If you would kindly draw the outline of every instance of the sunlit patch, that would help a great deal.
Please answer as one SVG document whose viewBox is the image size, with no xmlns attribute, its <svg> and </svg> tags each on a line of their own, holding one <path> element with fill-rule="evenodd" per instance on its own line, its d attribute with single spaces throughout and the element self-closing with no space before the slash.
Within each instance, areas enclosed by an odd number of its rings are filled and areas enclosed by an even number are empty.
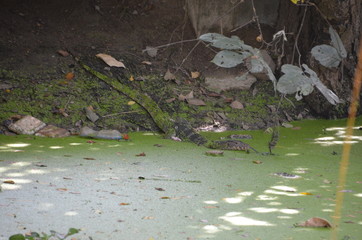
<svg viewBox="0 0 362 240">
<path fill-rule="evenodd" d="M 298 214 L 300 211 L 296 209 L 281 209 L 279 210 L 281 213 L 288 214 Z"/>
<path fill-rule="evenodd" d="M 268 223 L 270 222 L 255 220 L 255 219 L 239 216 L 242 213 L 238 213 L 232 212 L 231 213 L 227 213 L 225 216 L 219 217 L 219 218 L 224 220 L 234 225 L 241 226 L 274 226 L 274 224 Z"/>
<path fill-rule="evenodd" d="M 17 162 L 10 165 L 13 165 L 11 166 L 21 167 L 28 166 L 32 164 L 29 162 Z"/>
<path fill-rule="evenodd" d="M 289 216 L 277 216 L 277 218 L 282 219 L 290 219 L 293 217 Z"/>
<path fill-rule="evenodd" d="M 357 140 L 362 141 L 362 136 L 349 136 L 349 138 L 353 140 Z M 346 138 L 348 136 L 344 135 L 339 136 L 342 138 Z"/>
<path fill-rule="evenodd" d="M 250 196 L 255 192 L 242 192 L 238 193 L 238 195 L 243 196 Z"/>
<path fill-rule="evenodd" d="M 11 184 L 3 184 L 1 186 L 3 191 L 4 190 L 16 190 L 21 189 L 21 185 Z"/>
<path fill-rule="evenodd" d="M 206 204 L 216 204 L 219 202 L 212 200 L 208 200 L 203 202 Z"/>
<path fill-rule="evenodd" d="M 317 141 L 328 141 L 333 140 L 336 138 L 334 137 L 321 137 L 319 138 L 314 139 Z"/>
<path fill-rule="evenodd" d="M 260 195 L 258 196 L 257 196 L 256 200 L 266 201 L 270 201 L 278 199 L 278 197 L 274 197 L 267 195 Z"/>
<path fill-rule="evenodd" d="M 344 143 L 353 144 L 358 143 L 358 141 L 338 141 L 334 140 L 336 141 L 327 141 L 325 142 L 321 141 L 317 141 L 314 143 L 319 144 L 322 146 L 326 146 L 339 145 L 343 145 Z"/>
<path fill-rule="evenodd" d="M 96 151 L 100 150 L 100 148 L 94 147 L 88 149 L 92 151 Z"/>
<path fill-rule="evenodd" d="M 278 195 L 295 196 L 300 196 L 300 194 L 296 193 L 285 192 L 272 190 L 273 189 L 269 189 L 263 192 L 266 192 L 264 193 Z"/>
<path fill-rule="evenodd" d="M 0 173 L 5 172 L 9 169 L 8 168 L 2 167 L 0 167 Z"/>
<path fill-rule="evenodd" d="M 280 190 L 290 192 L 296 192 L 297 190 L 297 189 L 292 187 L 286 186 L 272 186 L 271 188 L 278 190 Z"/>
<path fill-rule="evenodd" d="M 236 197 L 232 198 L 223 198 L 224 201 L 230 204 L 235 204 L 240 203 L 245 199 L 242 197 Z"/>
<path fill-rule="evenodd" d="M 45 151 L 39 150 L 34 151 L 38 153 L 43 153 Z"/>
<path fill-rule="evenodd" d="M 54 204 L 52 203 L 41 203 L 39 207 L 39 209 L 44 210 L 48 210 L 54 207 Z"/>
<path fill-rule="evenodd" d="M 74 146 L 78 146 L 83 144 L 81 143 L 70 143 L 69 145 Z"/>
<path fill-rule="evenodd" d="M 27 170 L 26 172 L 32 174 L 44 174 L 48 172 L 40 169 L 29 169 L 31 170 Z"/>
<path fill-rule="evenodd" d="M 112 148 L 116 147 L 120 147 L 122 145 L 118 144 L 113 144 L 115 145 L 108 145 L 108 147 Z"/>
<path fill-rule="evenodd" d="M 67 216 L 73 216 L 78 215 L 78 212 L 74 211 L 68 211 L 67 213 L 66 211 L 64 215 Z"/>
<path fill-rule="evenodd" d="M 61 149 L 65 147 L 61 146 L 51 146 L 48 148 L 53 149 Z"/>
<path fill-rule="evenodd" d="M 203 227 L 203 229 L 206 233 L 213 234 L 221 231 L 217 226 L 213 225 L 207 225 Z"/>
<path fill-rule="evenodd" d="M 354 194 L 354 196 L 358 197 L 362 197 L 362 193 L 357 193 L 359 194 Z"/>
<path fill-rule="evenodd" d="M 287 153 L 286 156 L 297 156 L 301 154 L 298 153 Z"/>
<path fill-rule="evenodd" d="M 8 144 L 5 146 L 12 147 L 26 147 L 30 145 L 29 143 L 14 143 L 12 144 Z"/>
<path fill-rule="evenodd" d="M 334 212 L 334 210 L 332 209 L 322 209 L 323 212 Z"/>
<path fill-rule="evenodd" d="M 146 132 L 144 133 L 143 134 L 143 135 L 148 136 L 158 136 L 159 134 L 151 132 Z"/>
<path fill-rule="evenodd" d="M 343 127 L 332 127 L 330 128 L 326 128 L 326 131 L 331 131 L 344 130 L 347 128 Z"/>
<path fill-rule="evenodd" d="M 5 175 L 8 177 L 22 177 L 26 174 L 22 173 L 9 173 Z"/>
<path fill-rule="evenodd" d="M 0 150 L 3 149 L 8 149 L 9 147 L 4 146 L 0 146 Z"/>
<path fill-rule="evenodd" d="M 260 207 L 258 208 L 249 208 L 249 210 L 259 213 L 267 213 L 279 211 L 278 210 L 277 208 L 268 208 Z"/>
<path fill-rule="evenodd" d="M 293 170 L 293 173 L 303 174 L 307 172 L 308 170 L 308 168 L 296 168 L 297 169 Z"/>
<path fill-rule="evenodd" d="M 279 202 L 271 202 L 269 203 L 267 204 L 269 205 L 274 206 L 278 206 L 283 204 Z"/>
<path fill-rule="evenodd" d="M 362 225 L 362 221 L 361 221 L 356 224 Z"/>
</svg>

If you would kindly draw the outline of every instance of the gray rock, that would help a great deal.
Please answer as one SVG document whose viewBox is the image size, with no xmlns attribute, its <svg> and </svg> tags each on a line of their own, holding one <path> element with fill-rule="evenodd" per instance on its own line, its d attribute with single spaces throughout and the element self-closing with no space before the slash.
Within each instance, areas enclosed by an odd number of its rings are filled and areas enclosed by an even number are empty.
<svg viewBox="0 0 362 240">
<path fill-rule="evenodd" d="M 38 119 L 33 117 L 29 115 L 28 115 L 26 116 L 25 116 L 19 120 L 13 123 L 12 123 L 8 126 L 9 130 L 10 130 L 18 134 L 22 134 L 33 135 L 33 134 L 46 126 L 46 124 Z"/>
<path fill-rule="evenodd" d="M 91 108 L 87 107 L 88 108 L 85 108 L 87 118 L 93 122 L 96 122 L 99 118 L 99 117 Z"/>
<path fill-rule="evenodd" d="M 97 132 L 97 131 L 94 130 L 88 127 L 83 127 L 80 129 L 80 133 L 79 135 L 83 137 L 95 137 Z"/>
<path fill-rule="evenodd" d="M 54 126 L 55 125 L 47 125 L 47 126 L 38 131 L 35 135 L 38 136 L 47 137 L 58 138 L 62 137 L 66 137 L 70 135 L 70 133 L 68 130 Z"/>
</svg>

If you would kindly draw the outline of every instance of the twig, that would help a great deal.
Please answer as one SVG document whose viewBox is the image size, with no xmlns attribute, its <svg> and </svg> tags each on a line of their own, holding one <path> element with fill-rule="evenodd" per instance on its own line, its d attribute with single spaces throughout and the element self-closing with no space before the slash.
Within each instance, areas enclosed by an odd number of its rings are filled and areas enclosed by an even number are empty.
<svg viewBox="0 0 362 240">
<path fill-rule="evenodd" d="M 198 41 L 190 51 L 187 55 L 182 61 L 179 67 L 177 68 L 176 72 L 181 68 L 184 63 L 194 50 L 200 43 L 202 41 Z"/>
<path fill-rule="evenodd" d="M 154 47 L 151 47 L 157 49 L 170 46 L 182 43 L 195 41 L 199 41 L 199 39 L 191 39 L 187 40 L 184 40 L 171 43 L 169 43 L 167 44 Z M 148 50 L 142 50 L 142 52 L 146 52 Z"/>
<path fill-rule="evenodd" d="M 301 54 L 298 47 L 298 41 L 302 28 L 303 28 L 306 15 L 307 9 L 308 8 L 306 5 L 305 9 L 301 23 L 300 27 L 297 34 L 294 45 L 291 62 L 293 64 L 295 53 L 295 51 L 296 49 L 299 55 L 298 60 L 299 66 L 301 66 Z"/>
<path fill-rule="evenodd" d="M 259 33 L 261 37 L 261 38 L 263 41 L 264 43 L 264 40 L 260 24 L 256 11 L 255 5 L 254 4 L 254 0 L 251 0 L 253 11 L 253 19 L 257 24 L 257 28 L 258 26 Z"/>
</svg>

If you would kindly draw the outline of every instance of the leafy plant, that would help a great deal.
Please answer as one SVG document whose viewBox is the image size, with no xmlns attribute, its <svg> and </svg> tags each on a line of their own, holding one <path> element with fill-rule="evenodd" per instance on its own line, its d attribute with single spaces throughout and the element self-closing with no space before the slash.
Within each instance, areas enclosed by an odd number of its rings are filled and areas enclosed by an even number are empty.
<svg viewBox="0 0 362 240">
<path fill-rule="evenodd" d="M 36 232 L 32 232 L 29 234 L 24 234 L 26 235 L 20 234 L 16 234 L 9 237 L 9 240 L 63 240 L 70 236 L 75 234 L 79 232 L 81 230 L 73 228 L 69 228 L 68 233 L 66 234 L 61 234 L 55 231 L 51 230 L 49 235 L 45 233 L 42 233 L 40 234 Z"/>
<path fill-rule="evenodd" d="M 211 46 L 221 49 L 221 51 L 216 54 L 212 61 L 212 62 L 218 66 L 226 68 L 231 68 L 243 63 L 249 57 L 250 61 L 249 73 L 259 73 L 264 72 L 274 84 L 274 89 L 283 94 L 296 94 L 295 96 L 297 100 L 301 100 L 303 96 L 306 96 L 313 92 L 315 86 L 331 104 L 335 105 L 341 102 L 337 95 L 335 94 L 322 83 L 315 72 L 305 64 L 302 64 L 301 68 L 297 66 L 286 64 L 281 67 L 281 70 L 284 74 L 277 81 L 271 69 L 262 56 L 259 50 L 246 44 L 236 36 L 229 37 L 216 33 L 205 33 L 198 38 L 201 40 L 210 43 Z M 312 55 L 323 65 L 329 67 L 334 67 L 338 66 L 341 60 L 347 56 L 347 54 L 341 40 L 335 30 L 331 26 L 329 30 L 331 37 L 331 42 L 332 46 L 326 45 L 319 45 L 312 49 Z"/>
</svg>

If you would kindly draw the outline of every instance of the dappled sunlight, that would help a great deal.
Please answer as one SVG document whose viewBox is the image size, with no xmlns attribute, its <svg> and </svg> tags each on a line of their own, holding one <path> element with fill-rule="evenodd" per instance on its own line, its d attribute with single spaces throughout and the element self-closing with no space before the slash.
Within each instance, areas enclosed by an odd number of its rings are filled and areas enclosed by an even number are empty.
<svg viewBox="0 0 362 240">
<path fill-rule="evenodd" d="M 63 146 L 51 146 L 48 148 L 53 149 L 61 149 L 65 147 Z"/>
<path fill-rule="evenodd" d="M 334 212 L 334 209 L 322 209 L 323 212 Z"/>
<path fill-rule="evenodd" d="M 204 201 L 205 204 L 218 204 L 218 202 L 213 200 L 207 200 L 209 201 Z"/>
<path fill-rule="evenodd" d="M 264 193 L 269 194 L 280 195 L 291 196 L 295 197 L 296 196 L 302 196 L 298 193 L 291 192 L 279 191 L 278 191 L 270 189 L 266 190 L 265 189 Z"/>
<path fill-rule="evenodd" d="M 362 193 L 357 193 L 359 194 L 354 194 L 354 196 L 359 197 L 361 197 L 362 199 Z"/>
<path fill-rule="evenodd" d="M 274 197 L 267 195 L 258 195 L 256 199 L 256 200 L 263 201 L 272 201 L 278 199 L 278 197 Z"/>
<path fill-rule="evenodd" d="M 324 146 L 342 145 L 345 143 L 352 144 L 356 144 L 362 141 L 362 136 L 359 136 L 355 135 L 349 136 L 350 141 L 343 140 L 347 137 L 346 132 L 346 127 L 332 127 L 330 128 L 326 128 L 325 131 L 334 135 L 335 136 L 329 136 L 319 137 L 314 139 L 314 143 Z M 354 130 L 360 129 L 362 127 L 360 126 L 356 126 L 358 127 L 353 127 Z"/>
<path fill-rule="evenodd" d="M 287 153 L 284 155 L 289 156 L 298 156 L 301 154 L 297 153 Z"/>
<path fill-rule="evenodd" d="M 278 190 L 280 190 L 288 192 L 295 192 L 297 191 L 296 188 L 291 187 L 287 186 L 272 186 L 271 188 Z"/>
<path fill-rule="evenodd" d="M 74 216 L 79 215 L 79 213 L 75 211 L 68 211 L 67 213 L 66 211 L 64 215 L 67 216 Z"/>
<path fill-rule="evenodd" d="M 262 221 L 242 216 L 241 217 L 242 213 L 240 212 L 230 212 L 220 217 L 219 218 L 228 222 L 234 225 L 241 226 L 275 226 L 275 224 L 272 224 L 266 221 Z"/>
<path fill-rule="evenodd" d="M 28 143 L 14 143 L 12 144 L 6 144 L 5 146 L 11 147 L 13 148 L 22 147 L 26 147 L 31 145 Z"/>
<path fill-rule="evenodd" d="M 84 144 L 82 143 L 71 143 L 68 145 L 73 146 L 79 146 Z"/>
<path fill-rule="evenodd" d="M 243 200 L 246 198 L 242 197 L 236 197 L 232 198 L 223 198 L 223 200 L 227 203 L 231 204 L 235 204 L 243 202 Z"/>
<path fill-rule="evenodd" d="M 286 214 L 296 214 L 300 212 L 301 211 L 299 211 L 295 209 L 286 209 L 270 208 L 258 207 L 256 208 L 249 208 L 249 210 L 259 213 L 265 213 L 276 212 L 280 212 Z"/>
</svg>

